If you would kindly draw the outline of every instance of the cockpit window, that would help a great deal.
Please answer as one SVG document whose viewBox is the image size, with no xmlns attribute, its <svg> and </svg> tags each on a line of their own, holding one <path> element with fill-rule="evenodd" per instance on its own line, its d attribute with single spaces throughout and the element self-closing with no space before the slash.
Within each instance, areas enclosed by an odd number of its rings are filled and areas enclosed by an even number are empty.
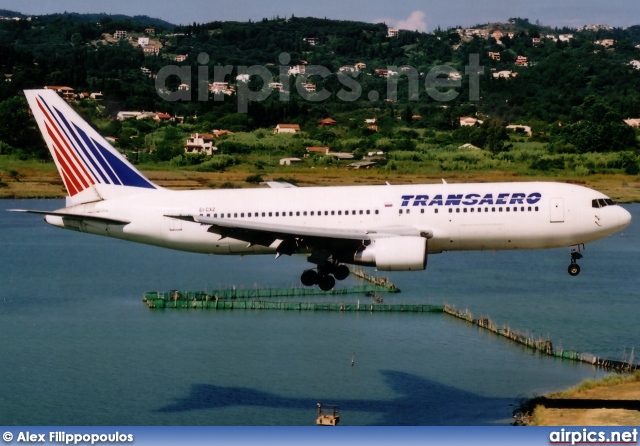
<svg viewBox="0 0 640 446">
<path fill-rule="evenodd" d="M 600 198 L 602 199 L 596 199 L 592 200 L 592 207 L 595 208 L 602 208 L 611 205 L 615 205 L 616 203 L 611 199 L 610 198 L 604 199 Z"/>
</svg>

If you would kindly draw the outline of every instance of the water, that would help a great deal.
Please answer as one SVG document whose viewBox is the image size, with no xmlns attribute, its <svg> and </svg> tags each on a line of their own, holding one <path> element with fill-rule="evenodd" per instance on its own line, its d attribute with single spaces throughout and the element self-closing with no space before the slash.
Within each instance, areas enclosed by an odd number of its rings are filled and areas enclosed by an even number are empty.
<svg viewBox="0 0 640 446">
<path fill-rule="evenodd" d="M 604 375 L 590 366 L 541 356 L 508 341 L 441 314 L 377 314 L 293 312 L 149 310 L 140 302 L 144 291 L 209 290 L 221 287 L 296 286 L 306 263 L 302 257 L 274 259 L 270 256 L 222 257 L 189 254 L 56 229 L 35 216 L 1 212 L 0 217 L 0 358 L 0 425 L 313 425 L 316 402 L 341 405 L 341 425 L 468 425 L 509 423 L 514 404 L 524 398 L 574 385 L 585 379 Z M 555 348 L 574 349 L 620 360 L 633 347 L 640 358 L 637 300 L 638 226 L 635 222 L 626 232 L 587 246 L 580 276 L 572 279 L 566 272 L 569 250 L 471 253 L 447 253 L 430 257 L 427 272 L 387 274 L 403 293 L 383 296 L 386 302 L 450 304 L 526 333 L 553 339 Z M 54 209 L 63 205 L 60 200 L 3 200 L 3 208 Z M 636 222 L 640 220 L 640 205 L 629 205 Z M 367 301 L 363 296 L 331 298 Z M 360 283 L 350 277 L 346 284 Z"/>
</svg>

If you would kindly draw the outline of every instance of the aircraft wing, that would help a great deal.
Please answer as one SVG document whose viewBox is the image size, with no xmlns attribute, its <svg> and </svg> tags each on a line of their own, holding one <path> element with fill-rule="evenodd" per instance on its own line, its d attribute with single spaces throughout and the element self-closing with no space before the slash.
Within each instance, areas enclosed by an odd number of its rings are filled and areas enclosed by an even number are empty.
<svg viewBox="0 0 640 446">
<path fill-rule="evenodd" d="M 232 219 L 225 219 L 196 216 L 167 216 L 174 218 L 190 221 L 210 226 L 208 231 L 222 236 L 245 241 L 251 244 L 257 244 L 269 247 L 275 240 L 295 239 L 308 245 L 323 246 L 332 245 L 340 242 L 344 243 L 355 242 L 360 243 L 364 240 L 370 240 L 376 238 L 400 236 L 419 236 L 430 238 L 434 235 L 430 231 L 426 231 L 410 226 L 391 226 L 367 229 L 339 228 L 314 227 L 310 226 L 299 226 Z"/>
<path fill-rule="evenodd" d="M 53 211 L 27 210 L 17 209 L 9 209 L 8 212 L 14 212 L 31 213 L 35 214 L 56 216 L 81 221 L 89 221 L 107 224 L 126 225 L 130 223 L 130 221 L 115 219 L 94 214 L 78 214 L 65 212 Z"/>
</svg>

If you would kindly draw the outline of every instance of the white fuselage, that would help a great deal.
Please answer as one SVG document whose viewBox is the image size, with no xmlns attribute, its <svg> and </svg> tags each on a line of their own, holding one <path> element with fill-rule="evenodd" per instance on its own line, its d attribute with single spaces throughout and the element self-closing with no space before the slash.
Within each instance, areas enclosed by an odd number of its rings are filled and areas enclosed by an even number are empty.
<svg viewBox="0 0 640 446">
<path fill-rule="evenodd" d="M 355 228 L 375 231 L 387 228 L 415 228 L 416 233 L 430 233 L 428 251 L 527 249 L 565 247 L 593 241 L 610 235 L 630 224 L 630 214 L 618 205 L 594 206 L 594 200 L 608 198 L 601 193 L 581 186 L 559 183 L 531 182 L 505 183 L 400 185 L 365 186 L 183 191 L 137 189 L 135 194 L 128 193 L 116 198 L 65 208 L 66 212 L 88 214 L 129 221 L 128 225 L 116 225 L 99 222 L 79 222 L 51 215 L 46 217 L 47 222 L 60 227 L 191 252 L 218 254 L 258 254 L 275 252 L 276 242 L 269 247 L 257 245 L 249 246 L 247 242 L 219 236 L 208 231 L 208 225 L 177 219 L 169 216 L 194 216 L 218 218 L 234 221 L 284 225 L 305 228 Z"/>
</svg>

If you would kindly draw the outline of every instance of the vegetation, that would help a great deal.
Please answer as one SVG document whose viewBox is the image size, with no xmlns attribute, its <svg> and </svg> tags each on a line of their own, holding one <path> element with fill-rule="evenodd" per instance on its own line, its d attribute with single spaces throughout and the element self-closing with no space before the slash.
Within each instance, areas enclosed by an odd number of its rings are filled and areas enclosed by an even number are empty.
<svg viewBox="0 0 640 446">
<path fill-rule="evenodd" d="M 308 18 L 277 18 L 255 22 L 217 22 L 179 27 L 149 18 L 96 15 L 60 14 L 36 18 L 0 21 L 0 74 L 11 81 L 0 82 L 0 156 L 22 161 L 51 159 L 20 91 L 49 85 L 67 85 L 78 91 L 103 92 L 104 100 L 77 100 L 73 106 L 104 135 L 117 138 L 117 147 L 133 161 L 146 169 L 177 169 L 204 173 L 242 170 L 247 182 L 311 168 L 336 168 L 346 163 L 321 155 L 306 157 L 300 166 L 284 169 L 277 164 L 280 157 L 304 157 L 308 146 L 328 146 L 332 152 L 349 152 L 358 160 L 372 152 L 385 153 L 374 169 L 382 175 L 505 171 L 520 175 L 561 175 L 572 178 L 617 174 L 635 176 L 639 174 L 638 134 L 621 119 L 640 116 L 640 72 L 628 64 L 640 56 L 640 27 L 592 31 L 550 29 L 521 18 L 479 28 L 514 33 L 501 39 L 462 36 L 455 29 L 437 30 L 431 34 L 403 31 L 395 38 L 387 37 L 387 25 Z M 281 68 L 305 63 L 324 67 L 332 74 L 308 76 L 318 89 L 329 93 L 325 100 L 299 92 L 295 87 L 302 77 L 284 76 L 291 88 L 289 100 L 283 102 L 277 90 L 261 101 L 248 101 L 247 113 L 238 113 L 238 105 L 248 93 L 262 88 L 262 80 L 253 77 L 247 85 L 235 80 L 244 67 L 263 65 L 277 81 Z M 169 64 L 190 68 L 191 101 L 166 101 L 157 94 L 153 75 Z M 214 128 L 234 132 L 214 141 L 218 149 L 213 156 L 184 154 L 183 145 L 190 133 L 211 133 Z M 225 65 L 232 68 L 226 79 L 236 90 L 224 98 L 206 92 L 207 101 L 200 101 L 200 80 L 213 81 L 214 73 Z M 458 87 L 426 89 L 430 69 L 447 66 L 463 75 Z M 115 120 L 116 113 L 122 110 L 165 112 L 182 118 L 168 123 L 142 119 Z M 476 53 L 485 72 L 479 78 L 480 101 L 470 100 L 470 78 L 464 71 Z M 419 78 L 418 87 L 398 68 L 400 76 L 390 79 L 375 75 L 375 68 L 413 67 Z M 350 77 L 361 91 L 337 76 L 340 67 L 360 62 L 367 66 Z M 138 36 L 148 36 L 160 49 L 160 56 L 147 57 L 136 44 Z M 300 124 L 302 133 L 273 135 L 272 128 L 282 122 Z M 575 37 L 567 42 L 544 39 L 544 35 L 571 32 Z M 484 122 L 472 127 L 460 127 L 460 116 L 474 116 Z M 506 130 L 509 123 L 530 125 L 531 135 Z M 25 176 L 10 166 L 4 176 L 14 182 Z M 116 30 L 126 30 L 134 40 L 116 40 L 111 37 Z M 516 78 L 495 78 L 490 74 L 504 70 L 516 72 Z M 185 80 L 171 75 L 165 80 L 170 90 Z M 434 100 L 433 93 L 456 92 L 445 102 Z M 529 66 L 514 66 L 517 56 L 528 57 Z M 331 116 L 337 124 L 320 127 L 317 122 Z M 606 49 L 595 41 L 614 38 L 614 45 Z M 183 63 L 174 62 L 177 54 L 189 55 Z M 344 92 L 358 96 L 357 100 L 344 101 Z M 489 52 L 500 54 L 500 61 L 489 57 Z M 375 128 L 364 121 L 375 118 Z M 196 57 L 205 52 L 209 61 Z M 3 10 L 5 16 L 21 16 Z M 144 30 L 153 25 L 152 35 Z M 397 99 L 389 92 L 397 89 Z M 534 45 L 532 38 L 543 37 Z"/>
</svg>

